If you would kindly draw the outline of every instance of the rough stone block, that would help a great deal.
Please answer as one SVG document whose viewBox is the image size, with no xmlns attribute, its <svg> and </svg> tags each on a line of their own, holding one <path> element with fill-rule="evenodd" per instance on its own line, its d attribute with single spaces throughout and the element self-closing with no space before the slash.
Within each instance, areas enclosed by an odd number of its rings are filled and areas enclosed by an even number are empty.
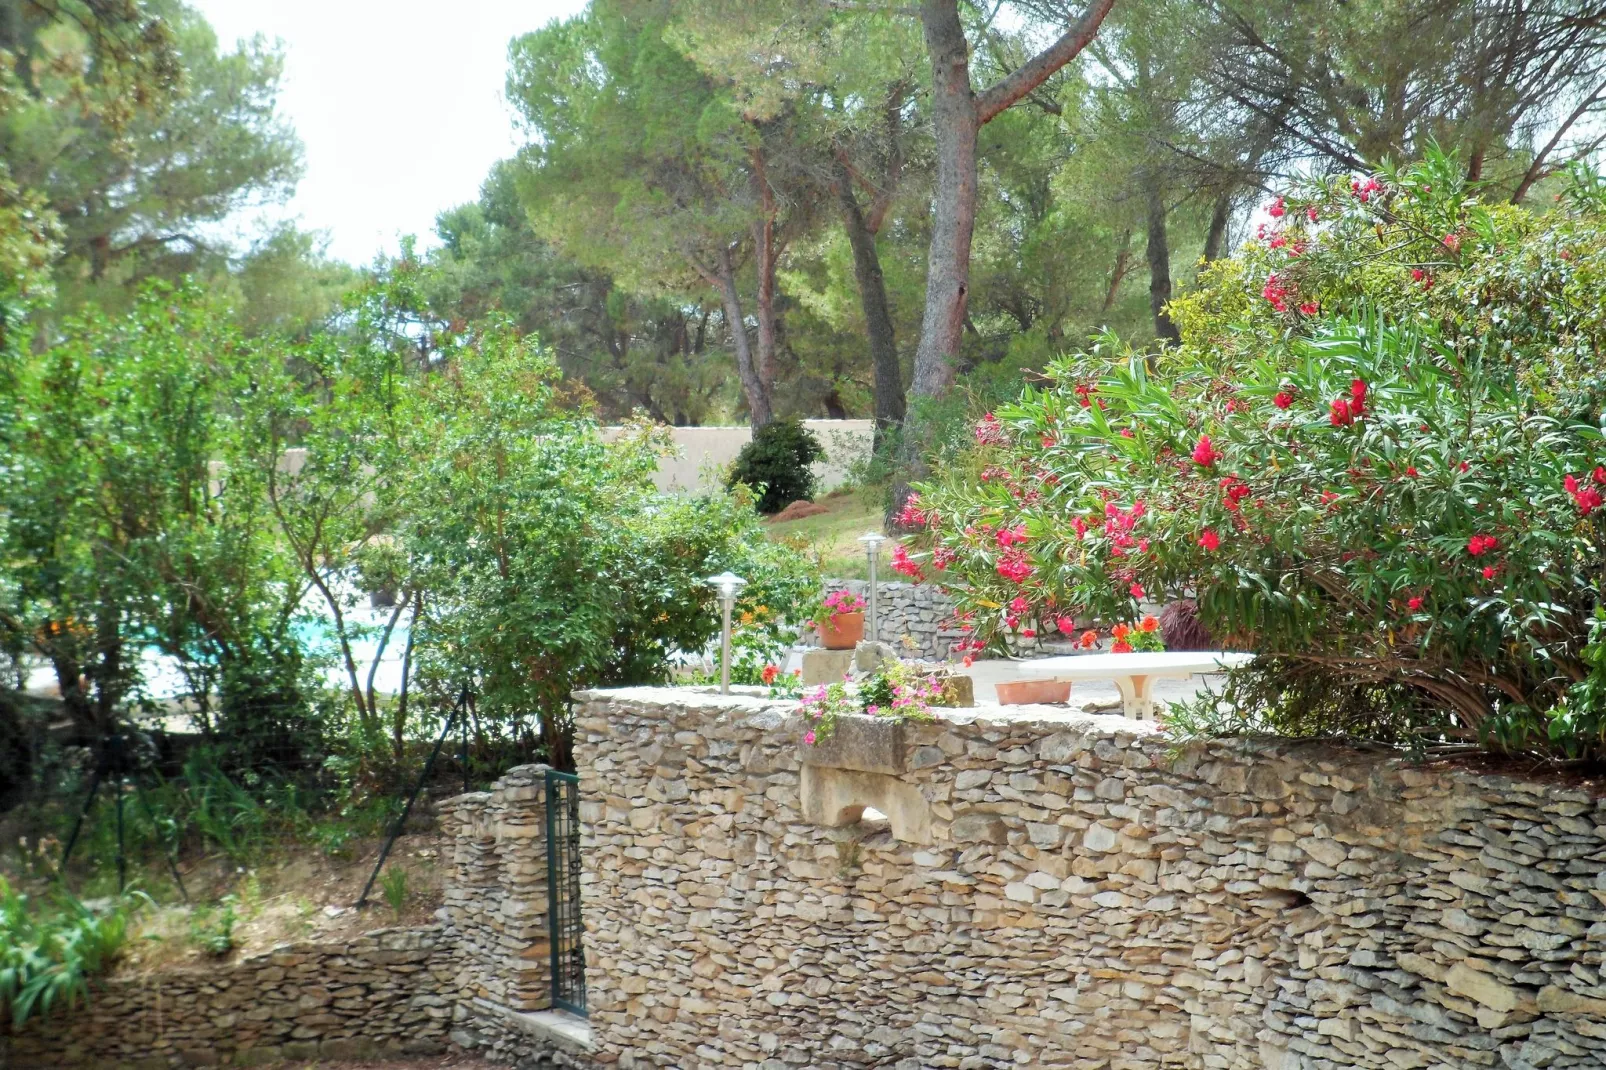
<svg viewBox="0 0 1606 1070">
<path fill-rule="evenodd" d="M 854 658 L 854 650 L 827 650 L 822 648 L 803 651 L 801 667 L 801 683 L 806 687 L 841 681 L 851 670 Z"/>
<path fill-rule="evenodd" d="M 898 774 L 904 772 L 906 765 L 905 730 L 902 723 L 888 719 L 859 715 L 848 715 L 838 719 L 834 732 L 827 738 L 814 744 L 798 743 L 802 760 L 812 765 L 867 772 Z"/>
</svg>

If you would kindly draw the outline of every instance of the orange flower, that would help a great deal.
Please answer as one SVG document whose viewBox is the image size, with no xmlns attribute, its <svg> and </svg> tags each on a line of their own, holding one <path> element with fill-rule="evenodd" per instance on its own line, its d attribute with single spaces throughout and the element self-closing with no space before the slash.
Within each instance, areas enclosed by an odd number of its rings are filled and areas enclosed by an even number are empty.
<svg viewBox="0 0 1606 1070">
<path fill-rule="evenodd" d="M 1139 630 L 1145 633 L 1151 633 L 1159 629 L 1160 623 L 1156 617 L 1152 615 L 1146 615 L 1139 624 Z"/>
<path fill-rule="evenodd" d="M 1112 629 L 1111 635 L 1118 643 L 1122 643 L 1131 632 L 1131 628 L 1124 623 L 1115 625 Z"/>
<path fill-rule="evenodd" d="M 1098 641 L 1098 636 L 1095 630 L 1090 629 L 1083 632 L 1079 638 L 1079 646 L 1084 649 L 1089 649 L 1096 645 Z"/>
<path fill-rule="evenodd" d="M 1111 648 L 1111 652 L 1119 654 L 1129 653 L 1133 651 L 1133 647 L 1123 639 L 1114 643 Z"/>
</svg>

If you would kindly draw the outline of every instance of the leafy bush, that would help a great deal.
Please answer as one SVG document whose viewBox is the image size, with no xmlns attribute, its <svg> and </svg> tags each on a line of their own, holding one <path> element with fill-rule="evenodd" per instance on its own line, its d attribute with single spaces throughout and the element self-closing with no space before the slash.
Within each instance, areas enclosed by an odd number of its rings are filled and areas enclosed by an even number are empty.
<svg viewBox="0 0 1606 1070">
<path fill-rule="evenodd" d="M 803 616 L 800 606 L 819 584 L 801 553 L 767 541 L 750 499 L 741 493 L 687 498 L 657 493 L 651 479 L 667 440 L 646 427 L 616 443 L 604 443 L 594 422 L 561 407 L 554 392 L 558 372 L 549 355 L 505 328 L 483 329 L 451 353 L 451 373 L 430 382 L 418 400 L 401 538 L 419 587 L 429 592 L 415 637 L 419 680 L 437 697 L 454 696 L 465 686 L 475 695 L 478 723 L 515 728 L 534 713 L 550 763 L 568 768 L 568 698 L 577 687 L 665 680 L 675 651 L 702 651 L 719 632 L 717 601 L 705 578 L 729 569 L 749 580 L 736 606 L 753 628 L 775 639 Z"/>
<path fill-rule="evenodd" d="M 757 506 L 759 512 L 767 515 L 779 512 L 793 501 L 813 499 L 815 480 L 811 465 L 825 457 L 825 452 L 814 433 L 795 420 L 777 420 L 760 428 L 738 454 L 729 478 L 729 486 L 745 485 L 760 493 Z"/>
<path fill-rule="evenodd" d="M 129 909 L 126 902 L 100 914 L 65 895 L 52 905 L 42 905 L 15 891 L 0 877 L 0 1013 L 8 1012 L 15 1025 L 87 1002 L 89 995 L 89 981 L 115 963 L 126 941 Z"/>
<path fill-rule="evenodd" d="M 238 902 L 234 895 L 223 896 L 215 908 L 198 907 L 193 910 L 190 919 L 190 938 L 195 945 L 207 954 L 216 957 L 227 956 L 235 947 L 234 929 L 239 919 L 236 907 Z"/>
<path fill-rule="evenodd" d="M 983 418 L 962 464 L 923 488 L 909 518 L 928 526 L 908 562 L 954 590 L 983 644 L 1003 645 L 1030 621 L 1131 620 L 1138 602 L 1196 595 L 1201 624 L 1214 636 L 1263 655 L 1234 685 L 1240 720 L 1298 734 L 1341 732 L 1404 742 L 1457 739 L 1592 755 L 1606 741 L 1593 682 L 1602 662 L 1594 638 L 1606 472 L 1595 384 L 1580 369 L 1573 330 L 1590 333 L 1599 309 L 1570 306 L 1593 276 L 1553 287 L 1542 272 L 1531 287 L 1502 288 L 1563 232 L 1580 234 L 1574 248 L 1601 250 L 1602 218 L 1593 206 L 1540 222 L 1469 200 L 1442 162 L 1278 202 L 1286 226 L 1214 273 L 1214 287 L 1192 299 L 1184 345 L 1157 374 L 1115 342 L 1050 367 L 1051 385 Z M 1432 269 L 1438 282 L 1425 289 L 1411 272 Z M 1439 286 L 1458 288 L 1460 300 L 1441 304 Z"/>
</svg>

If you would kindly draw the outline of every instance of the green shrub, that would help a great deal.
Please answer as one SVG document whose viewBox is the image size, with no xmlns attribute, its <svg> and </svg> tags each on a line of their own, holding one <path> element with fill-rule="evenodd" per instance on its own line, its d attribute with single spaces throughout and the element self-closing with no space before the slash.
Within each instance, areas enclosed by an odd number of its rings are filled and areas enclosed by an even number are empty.
<svg viewBox="0 0 1606 1070">
<path fill-rule="evenodd" d="M 236 907 L 239 900 L 233 895 L 227 895 L 220 900 L 216 908 L 196 907 L 190 916 L 190 935 L 192 942 L 203 951 L 215 957 L 223 957 L 235 948 L 234 930 L 239 919 Z"/>
<path fill-rule="evenodd" d="M 509 330 L 485 330 L 451 354 L 452 374 L 432 381 L 420 397 L 401 539 L 429 601 L 415 631 L 417 680 L 438 709 L 466 687 L 475 695 L 476 725 L 511 734 L 526 732 L 529 718 L 537 717 L 547 762 L 571 768 L 569 699 L 576 688 L 667 680 L 676 651 L 702 652 L 719 633 L 719 612 L 706 578 L 729 569 L 749 580 L 735 608 L 774 634 L 802 618 L 801 604 L 819 584 L 801 553 L 769 541 L 745 491 L 690 497 L 660 494 L 651 481 L 668 438 L 648 426 L 605 444 L 594 422 L 563 408 L 554 394 L 558 372 L 549 355 Z"/>
<path fill-rule="evenodd" d="M 746 485 L 760 494 L 757 506 L 759 512 L 767 515 L 779 512 L 792 502 L 813 499 L 815 480 L 811 465 L 825 457 L 825 452 L 814 433 L 795 420 L 777 420 L 760 428 L 738 454 L 729 479 L 729 486 Z"/>
<path fill-rule="evenodd" d="M 16 892 L 0 877 L 0 1013 L 9 1013 L 15 1025 L 87 1002 L 90 980 L 110 968 L 122 951 L 128 935 L 129 899 L 100 914 L 74 899 L 63 895 L 52 905 L 43 905 Z"/>
<path fill-rule="evenodd" d="M 406 868 L 395 866 L 386 870 L 380 879 L 380 883 L 384 899 L 393 912 L 399 916 L 404 908 L 408 897 L 408 884 L 409 876 Z"/>
</svg>

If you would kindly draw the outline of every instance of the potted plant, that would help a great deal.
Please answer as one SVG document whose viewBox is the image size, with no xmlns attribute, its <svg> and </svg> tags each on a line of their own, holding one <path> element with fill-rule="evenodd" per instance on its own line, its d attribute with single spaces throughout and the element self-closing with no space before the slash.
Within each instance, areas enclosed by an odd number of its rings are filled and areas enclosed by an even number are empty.
<svg viewBox="0 0 1606 1070">
<path fill-rule="evenodd" d="M 846 590 L 838 590 L 826 596 L 821 603 L 814 621 L 824 647 L 832 650 L 851 649 L 863 638 L 864 622 L 863 610 L 866 604 L 863 598 Z"/>
<path fill-rule="evenodd" d="M 995 683 L 998 702 L 1002 705 L 1045 704 L 1062 704 L 1068 701 L 1071 689 L 1071 681 L 1050 679 L 1026 679 Z"/>
</svg>

